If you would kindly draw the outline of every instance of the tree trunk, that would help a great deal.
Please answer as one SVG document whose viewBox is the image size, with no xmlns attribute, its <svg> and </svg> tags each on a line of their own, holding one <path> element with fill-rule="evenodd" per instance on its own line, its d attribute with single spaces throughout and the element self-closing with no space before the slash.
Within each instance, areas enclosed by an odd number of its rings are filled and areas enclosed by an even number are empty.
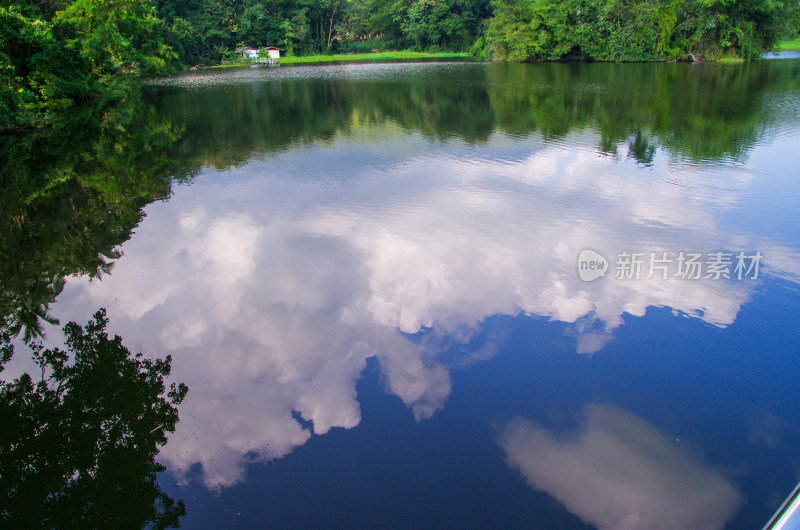
<svg viewBox="0 0 800 530">
<path fill-rule="evenodd" d="M 328 33 L 326 51 L 330 49 L 332 37 L 332 32 L 334 20 L 335 15 L 338 9 L 338 2 L 334 7 L 332 11 L 331 16 Z"/>
</svg>

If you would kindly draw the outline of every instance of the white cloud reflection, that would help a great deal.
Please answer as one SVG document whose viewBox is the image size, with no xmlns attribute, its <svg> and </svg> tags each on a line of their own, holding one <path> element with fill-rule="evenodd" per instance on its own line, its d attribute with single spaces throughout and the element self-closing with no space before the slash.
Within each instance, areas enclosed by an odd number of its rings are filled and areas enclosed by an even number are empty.
<svg viewBox="0 0 800 530">
<path fill-rule="evenodd" d="M 660 163 L 664 176 L 588 150 L 514 144 L 500 138 L 478 150 L 448 144 L 446 151 L 414 156 L 397 154 L 374 166 L 353 156 L 347 141 L 261 161 L 219 175 L 209 172 L 191 186 L 179 186 L 168 203 L 154 203 L 112 273 L 101 282 L 70 281 L 55 310 L 63 320 L 84 320 L 99 306 L 107 307 L 112 328 L 135 350 L 174 356 L 173 375 L 190 386 L 177 430 L 160 456 L 178 475 L 200 462 L 208 486 L 229 485 L 243 479 L 244 462 L 281 457 L 306 441 L 311 433 L 292 417 L 293 410 L 314 423 L 314 433 L 357 426 L 361 418 L 355 385 L 370 356 L 379 359 L 387 391 L 399 397 L 420 421 L 441 408 L 452 390 L 448 369 L 436 360 L 436 341 L 418 345 L 400 335 L 433 326 L 436 336 L 467 340 L 488 316 L 524 312 L 575 324 L 579 354 L 601 350 L 626 313 L 642 316 L 648 306 L 664 306 L 720 327 L 733 323 L 753 284 L 670 280 L 580 282 L 575 271 L 576 256 L 586 245 L 606 251 L 705 250 L 731 247 L 732 241 L 716 224 L 714 210 L 734 203 L 748 176 L 736 171 L 705 187 L 715 174 L 698 173 L 699 187 L 676 186 L 665 181 L 669 166 Z M 295 178 L 302 166 L 335 168 L 336 179 L 317 173 Z M 796 256 L 787 251 L 783 258 L 798 271 Z M 416 151 L 432 149 L 422 140 Z M 737 246 L 748 242 L 738 235 Z"/>
<path fill-rule="evenodd" d="M 497 441 L 505 452 L 507 465 L 521 473 L 531 488 L 546 492 L 562 503 L 568 511 L 602 530 L 642 530 L 719 529 L 733 518 L 743 499 L 742 494 L 722 473 L 709 467 L 682 446 L 679 440 L 667 436 L 642 419 L 620 409 L 592 404 L 585 409 L 585 422 L 578 434 L 557 435 L 529 421 L 517 418 L 507 425 Z"/>
</svg>

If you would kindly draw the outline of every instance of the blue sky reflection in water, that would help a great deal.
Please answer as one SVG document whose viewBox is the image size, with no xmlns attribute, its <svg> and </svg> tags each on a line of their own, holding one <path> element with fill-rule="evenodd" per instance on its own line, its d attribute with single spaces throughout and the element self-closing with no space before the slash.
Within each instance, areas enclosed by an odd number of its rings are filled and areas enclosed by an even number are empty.
<svg viewBox="0 0 800 530">
<path fill-rule="evenodd" d="M 153 203 L 111 273 L 98 282 L 71 278 L 53 311 L 61 320 L 85 320 L 99 306 L 107 307 L 111 328 L 134 349 L 173 356 L 173 377 L 190 386 L 176 431 L 161 454 L 164 488 L 188 504 L 184 527 L 244 525 L 372 526 L 505 525 L 618 528 L 752 528 L 764 523 L 800 478 L 800 403 L 797 399 L 800 325 L 797 150 L 800 133 L 798 84 L 761 85 L 757 94 L 730 103 L 757 107 L 753 126 L 733 140 L 738 148 L 695 157 L 679 137 L 680 126 L 642 147 L 636 123 L 627 123 L 618 139 L 608 142 L 597 117 L 557 130 L 517 123 L 544 91 L 576 106 L 607 104 L 591 95 L 617 89 L 602 80 L 526 78 L 531 68 L 570 69 L 575 65 L 383 65 L 236 71 L 177 78 L 153 89 L 157 108 L 183 98 L 186 105 L 250 122 L 252 133 L 235 160 L 209 146 L 204 166 L 189 184 L 176 185 L 169 201 Z M 305 84 L 328 95 L 313 105 L 338 106 L 342 91 L 415 89 L 412 106 L 422 117 L 414 128 L 388 106 L 371 115 L 354 108 L 324 136 L 291 138 L 271 149 L 269 123 L 241 108 L 281 103 Z M 678 279 L 671 263 L 668 278 L 615 279 L 613 258 L 621 253 L 743 252 L 764 254 L 758 279 Z M 470 91 L 459 111 L 469 115 L 483 98 L 495 108 L 488 132 L 472 135 L 456 118 L 445 129 L 423 109 L 462 95 Z M 613 261 L 606 277 L 587 284 L 577 276 L 577 257 L 584 248 L 596 249 Z M 643 79 L 660 78 L 688 65 L 602 65 L 618 72 L 649 68 Z M 217 123 L 201 114 L 192 119 L 177 115 L 200 145 Z M 654 85 L 630 83 L 629 91 L 681 90 L 676 81 Z M 203 106 L 216 99 L 228 101 L 217 109 Z M 769 67 L 797 69 L 796 60 Z M 707 133 L 725 134 L 725 122 Z M 315 116 L 297 114 L 298 126 Z"/>
</svg>

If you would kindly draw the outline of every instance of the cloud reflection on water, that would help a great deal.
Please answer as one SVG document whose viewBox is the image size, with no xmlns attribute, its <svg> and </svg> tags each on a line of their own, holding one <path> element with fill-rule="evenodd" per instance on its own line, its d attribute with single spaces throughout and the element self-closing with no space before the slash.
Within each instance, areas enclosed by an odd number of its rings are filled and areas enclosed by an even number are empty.
<svg viewBox="0 0 800 530">
<path fill-rule="evenodd" d="M 506 463 L 523 475 L 531 488 L 546 492 L 558 500 L 572 513 L 601 530 L 719 529 L 732 519 L 743 500 L 741 492 L 720 472 L 709 467 L 685 448 L 678 439 L 668 437 L 644 420 L 621 409 L 599 405 L 588 405 L 584 411 L 585 421 L 578 434 L 556 434 L 525 419 L 517 418 L 508 424 L 497 440 L 506 455 Z"/>
<path fill-rule="evenodd" d="M 667 181 L 669 166 L 662 160 L 645 173 L 631 161 L 586 150 L 497 137 L 479 150 L 452 144 L 437 147 L 414 135 L 402 141 L 419 142 L 415 156 L 398 154 L 370 164 L 352 156 L 351 140 L 339 140 L 327 148 L 314 147 L 254 162 L 223 174 L 205 173 L 191 186 L 177 188 L 169 203 L 153 204 L 112 275 L 99 282 L 70 281 L 58 308 L 61 319 L 80 319 L 98 306 L 107 306 L 113 330 L 147 352 L 173 354 L 173 373 L 193 390 L 182 406 L 180 424 L 160 457 L 179 475 L 200 462 L 207 486 L 231 485 L 243 479 L 246 462 L 282 457 L 306 442 L 312 433 L 292 417 L 294 411 L 313 423 L 314 433 L 323 434 L 333 427 L 352 428 L 361 421 L 355 385 L 370 356 L 379 359 L 387 391 L 399 397 L 420 421 L 433 415 L 451 394 L 450 373 L 436 358 L 439 337 L 467 341 L 490 315 L 527 313 L 574 324 L 577 353 L 597 353 L 610 339 L 626 313 L 639 317 L 650 306 L 666 307 L 716 326 L 730 325 L 755 284 L 670 280 L 580 282 L 574 264 L 579 251 L 588 245 L 608 252 L 748 248 L 748 238 L 727 234 L 716 224 L 715 209 L 732 207 L 751 177 L 745 170 L 727 168 L 724 174 L 697 170 L 698 187 L 676 186 Z M 432 339 L 418 345 L 401 334 L 433 328 Z M 293 178 L 298 164 L 318 169 L 306 178 Z M 379 149 L 370 143 L 358 149 Z"/>
</svg>

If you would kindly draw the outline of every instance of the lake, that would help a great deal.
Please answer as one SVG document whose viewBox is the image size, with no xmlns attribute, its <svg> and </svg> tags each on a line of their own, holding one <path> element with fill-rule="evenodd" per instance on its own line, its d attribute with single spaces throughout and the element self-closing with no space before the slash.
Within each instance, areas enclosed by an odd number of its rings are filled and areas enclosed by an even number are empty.
<svg viewBox="0 0 800 530">
<path fill-rule="evenodd" d="M 149 82 L 138 101 L 99 120 L 74 121 L 50 139 L 16 148 L 26 180 L 73 183 L 68 199 L 38 211 L 50 221 L 26 225 L 32 248 L 47 248 L 62 261 L 41 258 L 40 277 L 67 277 L 65 286 L 47 307 L 62 322 L 86 322 L 99 307 L 106 307 L 110 330 L 147 357 L 172 355 L 171 379 L 189 386 L 175 431 L 158 455 L 160 489 L 186 506 L 183 527 L 308 527 L 761 528 L 800 479 L 800 152 L 800 58 L 740 64 L 515 64 L 459 63 L 377 64 L 208 70 Z M 20 349 L 4 374 L 6 380 L 35 368 Z M 46 344 L 63 341 L 58 327 L 47 325 Z M 71 146 L 68 153 L 52 151 L 58 142 Z"/>
</svg>

